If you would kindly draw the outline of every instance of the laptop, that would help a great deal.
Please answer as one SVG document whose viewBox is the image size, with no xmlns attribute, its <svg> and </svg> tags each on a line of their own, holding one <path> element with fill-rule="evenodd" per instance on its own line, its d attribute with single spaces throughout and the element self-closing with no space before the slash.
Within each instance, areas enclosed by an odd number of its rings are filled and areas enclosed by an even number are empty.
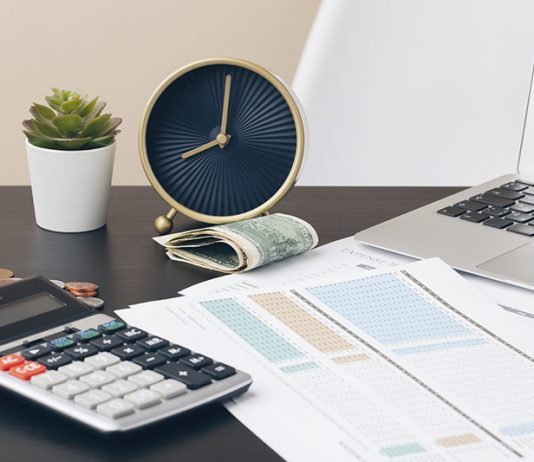
<svg viewBox="0 0 534 462">
<path fill-rule="evenodd" d="M 456 269 L 475 274 L 528 289 L 534 290 L 534 113 L 533 68 L 516 173 L 508 174 L 450 196 L 355 234 L 355 239 L 365 244 L 417 258 L 439 257 Z"/>
</svg>

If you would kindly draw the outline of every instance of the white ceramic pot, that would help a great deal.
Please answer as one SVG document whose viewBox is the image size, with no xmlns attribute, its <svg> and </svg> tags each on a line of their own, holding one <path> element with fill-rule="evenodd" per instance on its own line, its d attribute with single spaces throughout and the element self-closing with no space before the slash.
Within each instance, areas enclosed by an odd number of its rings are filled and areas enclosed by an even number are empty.
<svg viewBox="0 0 534 462">
<path fill-rule="evenodd" d="M 107 213 L 111 184 L 115 149 L 115 142 L 105 147 L 90 150 L 68 151 L 41 148 L 33 145 L 26 140 L 26 146 L 31 182 L 36 222 L 38 226 L 51 231 L 72 233 L 89 231 L 100 228 L 106 224 Z"/>
</svg>

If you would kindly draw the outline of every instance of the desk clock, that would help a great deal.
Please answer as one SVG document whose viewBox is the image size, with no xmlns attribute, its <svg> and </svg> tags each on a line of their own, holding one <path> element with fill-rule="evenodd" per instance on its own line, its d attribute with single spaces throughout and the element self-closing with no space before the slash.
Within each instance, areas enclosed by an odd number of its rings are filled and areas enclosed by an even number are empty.
<svg viewBox="0 0 534 462">
<path fill-rule="evenodd" d="M 139 134 L 140 156 L 144 170 L 152 186 L 171 209 L 168 213 L 157 218 L 154 223 L 158 233 L 165 234 L 172 230 L 172 220 L 178 211 L 197 221 L 218 224 L 248 219 L 265 213 L 285 196 L 294 184 L 301 167 L 305 148 L 305 127 L 303 114 L 295 96 L 283 81 L 262 67 L 244 60 L 233 58 L 212 58 L 195 62 L 177 70 L 164 80 L 151 96 L 142 117 Z"/>
</svg>

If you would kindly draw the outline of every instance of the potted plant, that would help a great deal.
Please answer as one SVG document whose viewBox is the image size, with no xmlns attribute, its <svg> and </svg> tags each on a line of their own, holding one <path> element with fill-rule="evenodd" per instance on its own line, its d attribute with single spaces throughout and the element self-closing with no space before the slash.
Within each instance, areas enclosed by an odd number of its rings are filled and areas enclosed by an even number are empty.
<svg viewBox="0 0 534 462">
<path fill-rule="evenodd" d="M 119 132 L 117 128 L 123 120 L 102 113 L 106 103 L 94 98 L 90 100 L 73 91 L 52 88 L 53 95 L 45 97 L 48 105 L 34 103 L 30 109 L 33 118 L 23 121 L 36 221 L 39 226 L 48 230 L 60 232 L 82 232 L 96 229 L 105 225 L 110 190 L 115 148 L 115 137 Z"/>
</svg>

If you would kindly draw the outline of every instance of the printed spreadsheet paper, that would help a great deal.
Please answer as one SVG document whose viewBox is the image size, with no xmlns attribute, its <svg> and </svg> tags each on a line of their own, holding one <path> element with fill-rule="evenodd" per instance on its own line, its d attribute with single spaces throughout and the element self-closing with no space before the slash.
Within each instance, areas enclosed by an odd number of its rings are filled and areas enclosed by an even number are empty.
<svg viewBox="0 0 534 462">
<path fill-rule="evenodd" d="M 441 261 L 435 259 L 413 263 L 390 270 L 377 270 L 354 276 L 336 277 L 293 287 L 242 292 L 204 299 L 183 297 L 142 304 L 116 312 L 127 322 L 204 352 L 250 373 L 254 380 L 251 390 L 226 405 L 231 412 L 284 458 L 290 461 L 358 460 L 463 461 L 519 460 L 534 454 L 534 349 L 529 326 L 509 325 L 510 315 L 498 307 Z"/>
</svg>

